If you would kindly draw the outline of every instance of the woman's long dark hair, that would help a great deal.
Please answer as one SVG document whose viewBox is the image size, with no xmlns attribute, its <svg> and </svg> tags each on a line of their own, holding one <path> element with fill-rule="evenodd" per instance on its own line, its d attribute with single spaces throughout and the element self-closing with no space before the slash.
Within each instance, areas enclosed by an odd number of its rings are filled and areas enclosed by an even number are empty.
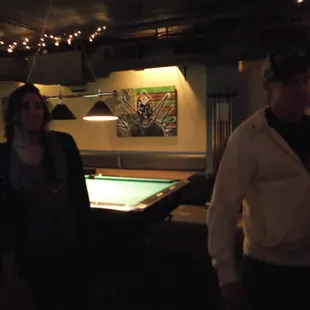
<svg viewBox="0 0 310 310">
<path fill-rule="evenodd" d="M 14 128 L 16 125 L 16 116 L 20 116 L 21 103 L 22 99 L 25 95 L 29 93 L 33 93 L 37 95 L 41 99 L 44 116 L 43 114 L 42 134 L 44 132 L 43 128 L 47 125 L 51 118 L 47 103 L 41 95 L 39 89 L 32 84 L 25 84 L 12 92 L 8 99 L 8 102 L 5 111 L 5 135 L 9 143 L 11 143 L 14 135 Z"/>
<path fill-rule="evenodd" d="M 43 117 L 41 141 L 43 145 L 44 149 L 44 156 L 43 160 L 46 171 L 47 177 L 55 186 L 58 181 L 57 173 L 56 169 L 55 160 L 52 155 L 50 148 L 50 142 L 49 144 L 47 133 L 45 128 L 51 119 L 50 113 L 48 107 L 47 102 L 40 93 L 39 89 L 32 84 L 25 84 L 12 92 L 8 99 L 8 102 L 5 111 L 5 136 L 10 147 L 11 147 L 14 136 L 14 129 L 17 124 L 16 117 L 19 117 L 21 109 L 21 103 L 22 99 L 26 94 L 31 93 L 38 95 L 42 102 L 43 113 Z"/>
</svg>

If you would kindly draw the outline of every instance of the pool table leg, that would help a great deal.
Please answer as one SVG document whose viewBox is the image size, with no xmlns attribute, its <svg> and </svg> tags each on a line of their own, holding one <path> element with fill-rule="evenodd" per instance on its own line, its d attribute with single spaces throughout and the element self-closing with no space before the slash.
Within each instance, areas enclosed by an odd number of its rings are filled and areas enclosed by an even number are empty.
<svg viewBox="0 0 310 310">
<path fill-rule="evenodd" d="M 150 239 L 145 236 L 143 237 L 142 237 L 138 240 L 137 241 L 135 244 L 135 247 L 141 249 L 149 248 L 151 245 Z"/>
<path fill-rule="evenodd" d="M 171 213 L 166 217 L 167 218 L 163 221 L 166 222 L 172 222 L 173 216 Z"/>
<path fill-rule="evenodd" d="M 137 236 L 137 240 L 135 243 L 135 247 L 143 249 L 143 248 L 147 248 L 150 247 L 151 243 L 147 233 L 147 225 L 145 222 L 141 222 L 143 223 L 140 223 Z"/>
<path fill-rule="evenodd" d="M 151 246 L 151 242 L 147 232 L 147 225 L 145 224 L 141 226 L 139 230 L 139 234 L 137 242 L 135 244 L 136 247 L 141 248 L 147 248 Z M 164 222 L 169 223 L 171 223 L 173 218 L 173 215 L 170 213 L 166 218 L 164 221 Z"/>
</svg>

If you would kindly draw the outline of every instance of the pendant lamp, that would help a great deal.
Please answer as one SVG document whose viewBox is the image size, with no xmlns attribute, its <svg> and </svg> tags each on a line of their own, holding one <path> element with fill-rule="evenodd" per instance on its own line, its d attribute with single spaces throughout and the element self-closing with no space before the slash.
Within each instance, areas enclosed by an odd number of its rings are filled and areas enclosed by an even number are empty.
<svg viewBox="0 0 310 310">
<path fill-rule="evenodd" d="M 75 120 L 76 118 L 75 116 L 67 106 L 63 103 L 62 97 L 60 94 L 59 99 L 59 101 L 54 108 L 51 113 L 51 116 L 53 120 Z"/>
<path fill-rule="evenodd" d="M 113 121 L 118 119 L 118 117 L 114 115 L 108 107 L 107 104 L 100 99 L 95 103 L 95 104 L 83 118 L 84 120 L 91 121 Z"/>
</svg>

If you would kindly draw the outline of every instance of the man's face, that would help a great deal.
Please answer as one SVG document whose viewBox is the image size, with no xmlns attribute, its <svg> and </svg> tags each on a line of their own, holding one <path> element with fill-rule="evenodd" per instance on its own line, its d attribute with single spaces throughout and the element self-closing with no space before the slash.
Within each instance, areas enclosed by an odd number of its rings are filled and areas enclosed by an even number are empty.
<svg viewBox="0 0 310 310">
<path fill-rule="evenodd" d="M 137 112 L 141 119 L 142 118 L 143 120 L 147 120 L 151 117 L 152 113 L 152 101 L 150 97 L 145 93 L 143 93 L 137 100 Z"/>
<path fill-rule="evenodd" d="M 41 130 L 43 123 L 44 112 L 43 109 L 43 103 L 41 98 L 35 93 L 28 93 L 23 96 L 23 97 L 21 101 L 20 110 L 20 119 L 19 117 L 20 126 L 25 130 L 29 132 L 35 132 Z"/>
<path fill-rule="evenodd" d="M 299 115 L 304 112 L 307 107 L 309 103 L 310 93 L 310 72 L 301 73 L 295 74 L 288 79 L 284 81 L 270 82 L 267 83 L 267 87 L 270 91 L 272 102 L 275 102 L 280 107 L 287 113 L 293 116 Z"/>
</svg>

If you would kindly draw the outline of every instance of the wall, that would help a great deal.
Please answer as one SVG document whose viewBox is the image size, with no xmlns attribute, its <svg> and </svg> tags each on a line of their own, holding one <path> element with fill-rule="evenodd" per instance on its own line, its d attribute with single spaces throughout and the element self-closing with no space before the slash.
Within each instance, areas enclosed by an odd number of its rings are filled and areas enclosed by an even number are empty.
<svg viewBox="0 0 310 310">
<path fill-rule="evenodd" d="M 261 74 L 261 70 L 263 62 L 259 60 L 257 61 L 248 61 L 243 63 L 242 69 L 240 73 L 240 102 L 236 112 L 237 122 L 239 123 L 251 115 L 257 110 L 266 106 L 267 102 L 267 95 L 264 89 L 263 84 L 263 79 Z"/>
<path fill-rule="evenodd" d="M 88 92 L 107 91 L 112 91 L 116 89 L 141 87 L 172 86 L 176 86 L 178 94 L 178 136 L 174 137 L 161 137 L 149 138 L 145 137 L 119 138 L 116 135 L 116 129 L 115 122 L 106 122 L 102 123 L 94 122 L 88 122 L 81 119 L 93 105 L 97 99 L 91 98 L 64 99 L 64 101 L 75 115 L 80 119 L 72 121 L 54 121 L 51 125 L 52 129 L 64 131 L 73 135 L 80 149 L 89 150 L 123 150 L 158 151 L 183 152 L 206 152 L 206 71 L 205 66 L 201 65 L 189 66 L 187 69 L 187 79 L 185 79 L 178 67 L 171 67 L 141 70 L 142 71 L 127 71 L 111 73 L 108 78 L 100 79 L 93 83 L 88 83 Z M 70 89 L 58 86 L 59 85 L 49 86 L 38 85 L 43 95 L 56 95 L 61 91 L 64 95 L 70 93 Z M 18 86 L 18 83 L 0 83 L 0 97 L 7 96 L 14 88 Z M 112 110 L 116 102 L 114 98 L 110 98 L 105 101 Z M 56 104 L 57 100 L 51 103 Z"/>
</svg>

